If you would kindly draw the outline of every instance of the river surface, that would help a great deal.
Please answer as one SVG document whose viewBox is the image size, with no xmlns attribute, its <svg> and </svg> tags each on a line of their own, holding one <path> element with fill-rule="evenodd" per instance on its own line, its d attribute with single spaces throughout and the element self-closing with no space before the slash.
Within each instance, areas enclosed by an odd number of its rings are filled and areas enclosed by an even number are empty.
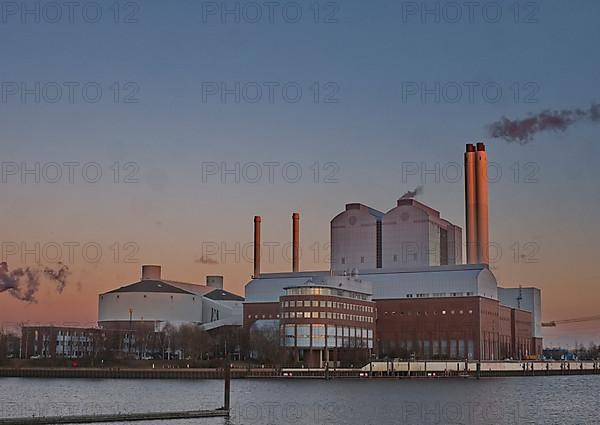
<svg viewBox="0 0 600 425">
<path fill-rule="evenodd" d="M 524 377 L 472 379 L 458 379 L 344 380 L 249 380 L 238 379 L 232 381 L 232 415 L 230 419 L 218 418 L 187 420 L 137 422 L 141 424 L 195 424 L 218 425 L 258 424 L 297 425 L 329 424 L 350 425 L 461 424 L 600 424 L 600 376 L 553 376 L 549 377 Z M 219 380 L 175 380 L 49 379 L 0 378 L 0 418 L 63 414 L 78 414 L 186 410 L 215 408 L 222 406 L 223 382 Z"/>
</svg>

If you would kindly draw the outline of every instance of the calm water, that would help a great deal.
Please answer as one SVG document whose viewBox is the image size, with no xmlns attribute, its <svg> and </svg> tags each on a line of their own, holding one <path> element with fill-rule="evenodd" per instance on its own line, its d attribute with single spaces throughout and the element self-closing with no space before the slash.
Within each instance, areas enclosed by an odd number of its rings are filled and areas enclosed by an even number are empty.
<svg viewBox="0 0 600 425">
<path fill-rule="evenodd" d="M 441 424 L 600 424 L 600 376 L 569 376 L 563 377 L 507 378 L 488 379 L 384 380 L 232 380 L 232 398 L 233 414 L 231 419 L 216 418 L 187 421 L 169 421 L 168 424 L 233 424 L 293 424 L 297 425 L 320 424 L 362 425 Z M 216 380 L 182 381 L 164 380 L 119 380 L 35 379 L 3 378 L 0 382 L 0 418 L 46 414 L 113 413 L 117 411 L 150 411 L 207 408 L 219 407 L 222 403 L 223 382 Z M 153 421 L 140 424 L 157 424 L 163 422 Z"/>
</svg>

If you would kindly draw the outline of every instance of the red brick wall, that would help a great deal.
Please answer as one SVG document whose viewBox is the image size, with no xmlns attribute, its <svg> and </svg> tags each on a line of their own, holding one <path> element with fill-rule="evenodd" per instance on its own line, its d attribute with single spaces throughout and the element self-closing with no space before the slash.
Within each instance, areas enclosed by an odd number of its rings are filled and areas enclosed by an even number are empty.
<svg viewBox="0 0 600 425">
<path fill-rule="evenodd" d="M 268 303 L 245 303 L 243 307 L 244 314 L 244 318 L 243 322 L 245 327 L 251 326 L 255 321 L 264 319 L 267 320 L 279 319 L 280 310 L 279 306 L 279 302 L 270 302 Z"/>
<path fill-rule="evenodd" d="M 466 358 L 470 348 L 473 359 L 479 356 L 480 297 L 475 297 L 438 298 L 377 300 L 376 345 L 379 355 L 387 355 L 391 357 L 405 357 L 414 351 L 416 358 Z"/>
</svg>

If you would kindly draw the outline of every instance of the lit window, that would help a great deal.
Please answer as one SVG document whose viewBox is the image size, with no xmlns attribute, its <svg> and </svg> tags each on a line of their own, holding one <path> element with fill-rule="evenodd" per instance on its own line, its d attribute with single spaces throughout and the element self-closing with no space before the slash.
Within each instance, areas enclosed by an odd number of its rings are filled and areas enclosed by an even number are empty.
<svg viewBox="0 0 600 425">
<path fill-rule="evenodd" d="M 446 315 L 446 310 L 442 310 L 441 314 L 442 312 L 442 315 Z"/>
</svg>

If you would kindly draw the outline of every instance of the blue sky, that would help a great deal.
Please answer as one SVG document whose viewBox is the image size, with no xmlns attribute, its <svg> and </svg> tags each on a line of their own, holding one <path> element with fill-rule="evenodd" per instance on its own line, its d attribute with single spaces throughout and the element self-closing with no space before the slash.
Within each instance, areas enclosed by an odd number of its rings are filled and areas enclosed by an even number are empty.
<svg viewBox="0 0 600 425">
<path fill-rule="evenodd" d="M 240 292 L 251 266 L 194 264 L 198 240 L 248 240 L 252 215 L 262 214 L 271 239 L 289 240 L 289 213 L 301 211 L 304 240 L 328 241 L 328 222 L 348 202 L 363 202 L 385 212 L 401 194 L 423 182 L 414 177 L 402 182 L 402 162 L 433 164 L 461 163 L 465 142 L 486 140 L 490 159 L 501 165 L 504 177 L 490 188 L 491 238 L 506 247 L 533 240 L 540 245 L 539 263 L 523 265 L 506 260 L 496 266 L 497 277 L 508 285 L 530 283 L 542 287 L 546 294 L 545 314 L 550 318 L 594 313 L 597 302 L 569 290 L 574 285 L 597 296 L 597 273 L 592 266 L 599 232 L 594 211 L 599 207 L 597 126 L 582 122 L 565 133 L 542 133 L 525 147 L 486 138 L 485 126 L 503 116 L 517 118 L 546 109 L 584 107 L 600 100 L 600 54 L 598 50 L 600 3 L 593 1 L 520 2 L 519 23 L 514 23 L 513 1 L 485 2 L 500 6 L 503 18 L 493 24 L 476 8 L 473 22 L 464 14 L 457 24 L 418 15 L 403 16 L 403 9 L 419 2 L 377 1 L 369 1 L 319 2 L 320 22 L 315 24 L 311 2 L 299 1 L 303 14 L 298 23 L 285 22 L 278 7 L 272 24 L 265 16 L 257 23 L 226 21 L 212 15 L 203 20 L 203 2 L 138 2 L 137 23 L 113 23 L 112 2 L 99 2 L 104 14 L 98 23 L 88 23 L 76 11 L 75 22 L 20 22 L 20 16 L 5 16 L 0 26 L 1 79 L 3 83 L 95 82 L 104 90 L 100 102 L 90 103 L 77 96 L 74 102 L 20 101 L 17 94 L 0 103 L 3 162 L 96 161 L 106 168 L 114 162 L 139 164 L 139 184 L 84 183 L 25 184 L 12 180 L 3 184 L 2 218 L 13 222 L 10 238 L 32 240 L 95 238 L 139 240 L 141 262 L 172 262 L 182 278 L 216 272 L 231 276 L 232 288 Z M 307 178 L 294 185 L 278 177 L 274 183 L 202 183 L 202 162 L 299 162 Z M 298 103 L 285 102 L 278 91 L 272 104 L 263 96 L 259 102 L 220 102 L 217 95 L 202 102 L 202 83 L 245 84 L 255 82 L 297 83 L 303 90 Z M 494 84 L 503 90 L 499 102 L 487 102 L 479 90 L 470 103 L 465 92 L 458 102 L 411 96 L 403 101 L 405 83 L 443 85 L 458 83 Z M 422 199 L 453 221 L 463 225 L 463 183 L 426 180 Z M 336 162 L 338 184 L 311 183 L 309 166 Z M 514 182 L 511 166 L 517 162 L 520 169 L 530 162 L 536 163 L 538 183 Z M 126 83 L 135 83 L 137 103 L 113 103 L 111 85 L 119 81 L 121 101 Z M 88 296 L 137 274 L 137 268 L 123 268 L 109 282 L 90 283 Z M 327 82 L 336 89 L 337 103 L 323 103 Z M 527 84 L 536 88 L 537 103 L 523 103 Z M 339 23 L 322 23 L 325 14 L 334 10 Z M 311 86 L 318 81 L 320 88 L 319 103 L 313 102 Z M 132 8 L 122 1 L 120 20 Z M 519 83 L 520 101 L 514 101 L 514 83 Z M 537 23 L 522 22 L 532 10 Z M 580 270 L 576 278 L 566 272 L 574 268 Z"/>
</svg>

